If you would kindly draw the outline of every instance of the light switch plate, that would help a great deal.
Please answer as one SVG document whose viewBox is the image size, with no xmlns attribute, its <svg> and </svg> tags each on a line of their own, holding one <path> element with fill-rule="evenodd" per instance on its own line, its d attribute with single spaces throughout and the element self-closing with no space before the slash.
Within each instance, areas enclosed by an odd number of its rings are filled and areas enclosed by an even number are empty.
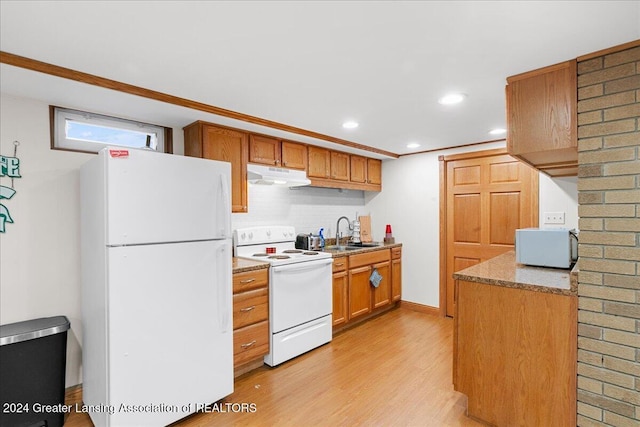
<svg viewBox="0 0 640 427">
<path fill-rule="evenodd" d="M 545 212 L 544 215 L 544 224 L 565 224 L 565 213 L 563 212 Z"/>
</svg>

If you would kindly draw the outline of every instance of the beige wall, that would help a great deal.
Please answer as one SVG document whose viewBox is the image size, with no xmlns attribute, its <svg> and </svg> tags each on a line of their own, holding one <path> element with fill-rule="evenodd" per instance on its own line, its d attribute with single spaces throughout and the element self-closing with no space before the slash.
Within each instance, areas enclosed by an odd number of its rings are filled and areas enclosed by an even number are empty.
<svg viewBox="0 0 640 427">
<path fill-rule="evenodd" d="M 578 59 L 578 118 L 579 176 L 578 180 L 580 227 L 578 362 L 578 425 L 594 425 L 637 426 L 640 418 L 640 282 L 640 90 L 640 44 L 636 47 L 598 57 Z"/>
</svg>

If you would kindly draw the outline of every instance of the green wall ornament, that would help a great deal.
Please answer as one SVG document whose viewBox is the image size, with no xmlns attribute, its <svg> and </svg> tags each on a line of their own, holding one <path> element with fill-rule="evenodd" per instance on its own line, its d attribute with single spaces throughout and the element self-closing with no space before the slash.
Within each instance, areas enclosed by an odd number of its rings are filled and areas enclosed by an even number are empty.
<svg viewBox="0 0 640 427">
<path fill-rule="evenodd" d="M 17 148 L 19 145 L 19 141 L 14 141 L 14 157 L 0 156 L 0 177 L 11 177 L 11 187 L 0 185 L 0 202 L 5 199 L 11 199 L 16 194 L 16 190 L 14 190 L 14 178 L 21 178 L 20 171 L 20 161 L 17 157 Z M 4 204 L 0 203 L 0 233 L 5 233 L 6 229 L 6 223 L 13 223 L 14 221 L 8 209 Z"/>
</svg>

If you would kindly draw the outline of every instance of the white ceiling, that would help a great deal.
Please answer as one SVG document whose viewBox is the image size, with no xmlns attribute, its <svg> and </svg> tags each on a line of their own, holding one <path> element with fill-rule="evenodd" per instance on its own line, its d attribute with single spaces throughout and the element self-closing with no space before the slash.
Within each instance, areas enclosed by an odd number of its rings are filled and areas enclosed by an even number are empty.
<svg viewBox="0 0 640 427">
<path fill-rule="evenodd" d="M 505 127 L 505 77 L 556 63 L 640 38 L 640 1 L 130 1 L 0 1 L 0 50 L 7 52 L 331 136 L 399 154 L 455 146 L 496 139 L 487 132 L 493 127 Z M 38 98 L 53 104 L 137 119 L 178 128 L 200 119 L 352 151 L 336 145 L 261 128 L 257 126 L 44 75 L 2 64 L 0 79 L 2 93 Z M 469 96 L 463 105 L 445 107 L 437 103 L 437 99 L 448 91 L 461 91 Z M 349 118 L 361 124 L 354 130 L 342 130 L 341 123 Z M 405 148 L 410 141 L 422 144 L 417 150 Z"/>
</svg>

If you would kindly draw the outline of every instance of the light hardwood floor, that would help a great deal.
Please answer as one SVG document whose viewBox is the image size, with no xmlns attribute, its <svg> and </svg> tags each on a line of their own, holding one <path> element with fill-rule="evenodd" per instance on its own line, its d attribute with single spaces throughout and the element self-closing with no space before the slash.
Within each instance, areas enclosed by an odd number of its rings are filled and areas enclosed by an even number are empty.
<svg viewBox="0 0 640 427">
<path fill-rule="evenodd" d="M 196 427 L 237 425 L 260 426 L 481 426 L 464 415 L 466 398 L 452 389 L 452 348 L 453 320 L 414 311 L 401 307 L 348 330 L 334 337 L 332 342 L 274 368 L 262 367 L 236 379 L 234 393 L 217 406 L 222 410 L 229 404 L 255 404 L 255 412 L 224 412 L 195 414 L 175 424 L 180 427 Z M 84 427 L 93 425 L 86 414 L 70 414 L 65 427 Z"/>
</svg>

